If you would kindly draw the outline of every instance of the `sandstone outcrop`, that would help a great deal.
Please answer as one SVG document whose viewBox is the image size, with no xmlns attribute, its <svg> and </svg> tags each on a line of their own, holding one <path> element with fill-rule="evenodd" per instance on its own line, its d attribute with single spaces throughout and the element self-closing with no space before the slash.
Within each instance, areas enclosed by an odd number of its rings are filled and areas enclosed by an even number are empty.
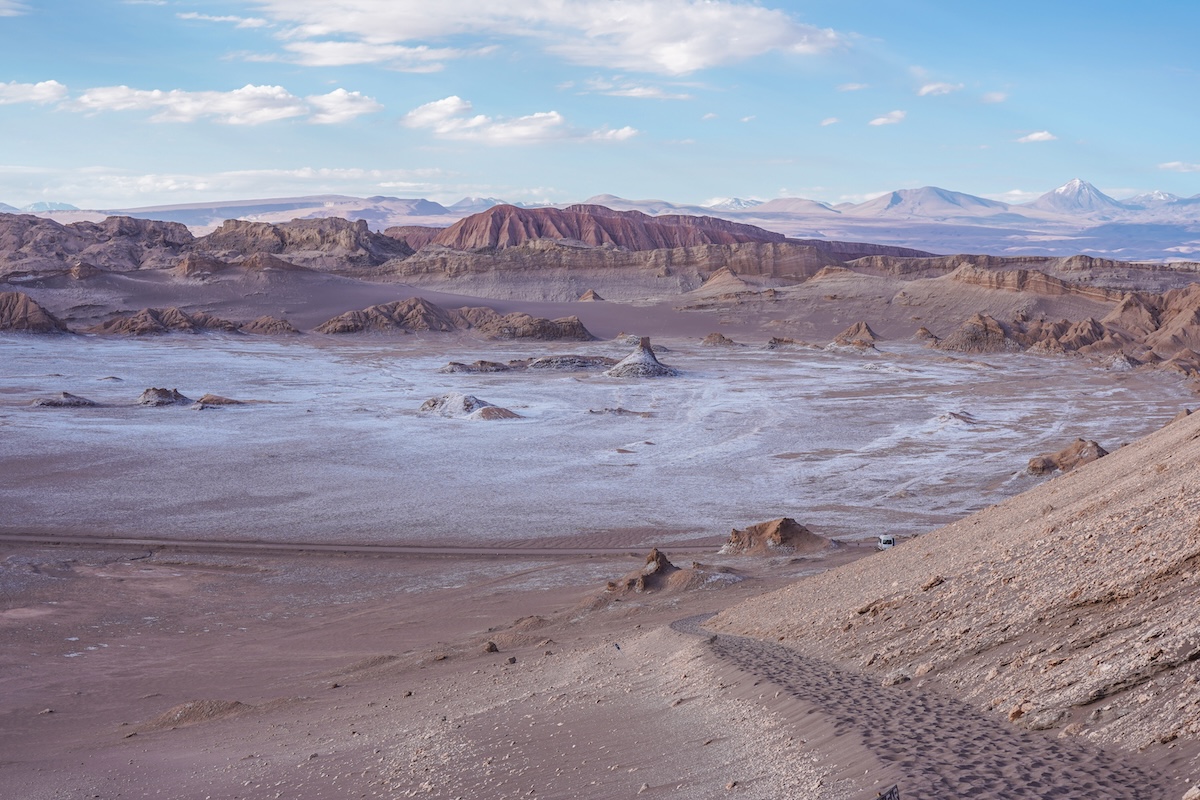
<svg viewBox="0 0 1200 800">
<path fill-rule="evenodd" d="M 1028 465 L 1028 472 L 1035 475 L 1043 475 L 1056 471 L 1067 472 L 1079 466 L 1096 460 L 1110 453 L 1096 442 L 1079 438 L 1065 448 L 1055 453 L 1045 454 L 1032 458 Z"/>
<path fill-rule="evenodd" d="M 511 366 L 502 363 L 483 360 L 478 360 L 469 364 L 458 362 L 450 362 L 438 370 L 439 373 L 448 374 L 464 373 L 473 374 L 502 372 L 512 370 Z"/>
<path fill-rule="evenodd" d="M 743 530 L 733 529 L 727 542 L 720 550 L 721 554 L 740 555 L 811 555 L 831 549 L 835 545 L 831 541 L 811 532 L 807 527 L 790 518 L 779 518 L 773 520 L 752 525 Z"/>
<path fill-rule="evenodd" d="M 307 267 L 332 271 L 356 271 L 381 264 L 389 260 L 409 257 L 414 251 L 404 241 L 371 231 L 366 220 L 351 221 L 335 217 L 315 219 L 300 219 L 278 225 L 229 219 L 210 234 L 196 241 L 194 250 L 228 261 L 240 261 L 259 253 L 285 257 L 285 261 Z"/>
<path fill-rule="evenodd" d="M 743 345 L 729 338 L 718 332 L 714 332 L 705 336 L 701 343 L 702 346 L 713 347 L 742 347 Z"/>
<path fill-rule="evenodd" d="M 173 266 L 183 252 L 194 240 L 188 228 L 178 223 L 146 220 L 115 216 L 98 223 L 81 222 L 64 225 L 57 222 L 28 215 L 0 214 L 0 275 L 18 272 L 66 271 L 83 263 L 94 269 L 119 272 Z"/>
<path fill-rule="evenodd" d="M 579 302 L 599 302 L 604 301 L 604 298 L 599 295 L 594 289 L 587 289 L 578 299 Z"/>
<path fill-rule="evenodd" d="M 867 323 L 859 321 L 850 326 L 833 338 L 832 345 L 839 348 L 849 348 L 857 350 L 874 349 L 874 343 L 880 339 Z"/>
<path fill-rule="evenodd" d="M 1018 351 L 1023 348 L 1010 334 L 1010 328 L 986 314 L 976 313 L 952 333 L 931 345 L 937 349 L 975 354 L 981 354 Z"/>
<path fill-rule="evenodd" d="M 607 370 L 604 374 L 611 377 L 657 377 L 674 376 L 679 374 L 678 370 L 659 362 L 655 355 L 648 337 L 642 337 L 636 349 L 629 355 Z"/>
<path fill-rule="evenodd" d="M 392 226 L 383 231 L 384 235 L 402 242 L 414 251 L 418 251 L 430 242 L 445 229 L 439 227 L 417 226 Z"/>
<path fill-rule="evenodd" d="M 425 401 L 419 409 L 421 413 L 459 419 L 488 420 L 518 419 L 520 415 L 508 409 L 496 406 L 475 396 L 458 393 L 449 393 Z"/>
<path fill-rule="evenodd" d="M 325 334 L 337 334 L 371 332 L 401 332 L 424 331 L 449 332 L 460 328 L 453 316 L 444 309 L 419 297 L 371 306 L 363 310 L 346 312 L 319 325 L 314 331 Z"/>
<path fill-rule="evenodd" d="M 23 292 L 0 292 L 0 331 L 10 331 L 34 333 L 63 333 L 68 332 L 66 325 Z"/>
<path fill-rule="evenodd" d="M 572 316 L 555 319 L 536 318 L 524 312 L 515 312 L 501 315 L 488 307 L 459 309 L 453 313 L 456 321 L 461 328 L 471 328 L 491 338 L 500 339 L 529 339 L 549 341 L 590 341 L 595 338 L 584 326 L 577 316 Z"/>
<path fill-rule="evenodd" d="M 201 312 L 190 313 L 174 307 L 164 309 L 147 308 L 130 315 L 117 316 L 89 329 L 90 333 L 137 336 L 162 334 L 174 332 L 197 333 L 209 331 L 238 332 L 239 324 Z"/>
<path fill-rule="evenodd" d="M 183 395 L 176 389 L 151 387 L 143 391 L 136 402 L 140 405 L 156 407 L 175 405 L 192 405 L 193 400 Z"/>
</svg>

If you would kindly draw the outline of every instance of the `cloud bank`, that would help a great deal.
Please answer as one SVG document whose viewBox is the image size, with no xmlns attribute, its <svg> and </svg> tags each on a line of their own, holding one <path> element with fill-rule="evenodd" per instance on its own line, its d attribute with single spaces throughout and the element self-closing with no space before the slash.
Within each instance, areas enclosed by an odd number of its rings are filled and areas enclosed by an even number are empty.
<svg viewBox="0 0 1200 800">
<path fill-rule="evenodd" d="M 628 126 L 617 129 L 604 128 L 591 131 L 582 131 L 569 126 L 564 117 L 556 111 L 539 112 L 515 118 L 496 118 L 474 113 L 472 103 L 457 96 L 450 96 L 421 106 L 407 113 L 401 122 L 408 128 L 430 131 L 439 138 L 461 141 L 471 141 L 497 145 L 514 145 L 566 140 L 619 141 L 633 137 L 638 131 Z"/>
</svg>

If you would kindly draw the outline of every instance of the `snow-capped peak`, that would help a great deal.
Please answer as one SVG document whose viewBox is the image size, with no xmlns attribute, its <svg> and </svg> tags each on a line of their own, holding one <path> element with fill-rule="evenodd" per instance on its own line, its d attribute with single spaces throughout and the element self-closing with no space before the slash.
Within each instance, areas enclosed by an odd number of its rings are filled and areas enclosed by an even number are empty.
<svg viewBox="0 0 1200 800">
<path fill-rule="evenodd" d="M 1087 215 L 1101 213 L 1122 211 L 1125 207 L 1086 181 L 1076 178 L 1043 195 L 1027 205 L 1033 208 L 1064 214 L 1078 215 L 1083 214 Z"/>
<path fill-rule="evenodd" d="M 764 201 L 753 199 L 746 199 L 734 197 L 719 197 L 710 199 L 700 204 L 702 207 L 720 211 L 732 211 L 743 210 L 755 207 L 761 205 Z"/>
</svg>

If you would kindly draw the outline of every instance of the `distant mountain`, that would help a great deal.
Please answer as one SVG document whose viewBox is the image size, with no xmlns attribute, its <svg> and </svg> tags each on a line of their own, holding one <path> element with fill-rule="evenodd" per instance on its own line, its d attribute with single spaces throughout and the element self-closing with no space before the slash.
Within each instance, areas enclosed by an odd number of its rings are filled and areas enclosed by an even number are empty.
<svg viewBox="0 0 1200 800">
<path fill-rule="evenodd" d="M 20 209 L 16 207 L 0 202 L 0 213 L 20 213 Z"/>
<path fill-rule="evenodd" d="M 481 212 L 495 206 L 505 204 L 505 201 L 495 198 L 489 197 L 485 198 L 467 196 L 446 207 L 448 211 L 467 215 Z"/>
<path fill-rule="evenodd" d="M 1182 198 L 1171 193 L 1156 190 L 1151 192 L 1136 195 L 1119 201 L 1122 205 L 1128 208 L 1144 210 L 1163 206 L 1179 202 Z"/>
<path fill-rule="evenodd" d="M 764 201 L 731 197 L 729 198 L 713 198 L 701 204 L 703 208 L 718 211 L 737 211 L 750 209 L 762 205 Z"/>
<path fill-rule="evenodd" d="M 73 205 L 59 202 L 40 201 L 24 206 L 20 209 L 22 212 L 33 213 L 55 211 L 77 211 L 81 209 Z"/>
<path fill-rule="evenodd" d="M 1024 205 L 1023 207 L 1070 215 L 1112 215 L 1126 210 L 1125 206 L 1097 189 L 1088 182 L 1076 178 L 1061 186 Z"/>
<path fill-rule="evenodd" d="M 895 191 L 875 199 L 853 206 L 842 213 L 860 216 L 914 217 L 933 219 L 960 218 L 966 216 L 986 216 L 1009 212 L 1011 207 L 1004 203 L 936 187 L 924 187 L 916 189 L 907 189 Z"/>
<path fill-rule="evenodd" d="M 807 199 L 790 197 L 774 199 L 760 204 L 753 208 L 754 213 L 767 214 L 814 214 L 823 215 L 841 213 L 825 203 Z"/>
<path fill-rule="evenodd" d="M 677 204 L 661 200 L 630 200 L 610 194 L 600 194 L 583 201 L 583 205 L 596 205 L 615 210 L 628 211 L 638 211 L 654 216 L 664 214 L 705 214 L 712 210 L 701 206 Z"/>
</svg>

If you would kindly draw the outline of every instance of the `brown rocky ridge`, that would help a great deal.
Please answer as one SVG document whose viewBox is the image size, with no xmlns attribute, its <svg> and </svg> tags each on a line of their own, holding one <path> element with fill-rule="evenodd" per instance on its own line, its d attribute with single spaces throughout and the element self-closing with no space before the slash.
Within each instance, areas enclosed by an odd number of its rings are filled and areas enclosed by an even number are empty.
<svg viewBox="0 0 1200 800">
<path fill-rule="evenodd" d="M 145 308 L 133 314 L 113 317 L 100 324 L 88 329 L 90 333 L 139 336 L 164 334 L 174 332 L 197 333 L 209 331 L 237 332 L 240 326 L 236 323 L 201 312 L 186 312 L 176 307 L 170 307 L 165 309 Z"/>
<path fill-rule="evenodd" d="M 12 331 L 34 333 L 63 333 L 68 332 L 66 325 L 23 292 L 0 292 L 0 331 Z"/>
<path fill-rule="evenodd" d="M 1055 471 L 1067 472 L 1079 466 L 1096 460 L 1110 453 L 1096 442 L 1079 438 L 1063 449 L 1054 453 L 1040 455 L 1031 459 L 1027 468 L 1030 473 L 1036 475 L 1042 475 L 1051 473 Z"/>
<path fill-rule="evenodd" d="M 323 323 L 315 329 L 317 333 L 334 334 L 371 332 L 404 332 L 423 331 L 446 332 L 462 330 L 474 330 L 490 338 L 587 341 L 594 339 L 575 315 L 550 321 L 519 312 L 502 315 L 490 308 L 474 307 L 447 310 L 420 297 L 369 307 L 360 311 L 350 311 Z"/>
</svg>

